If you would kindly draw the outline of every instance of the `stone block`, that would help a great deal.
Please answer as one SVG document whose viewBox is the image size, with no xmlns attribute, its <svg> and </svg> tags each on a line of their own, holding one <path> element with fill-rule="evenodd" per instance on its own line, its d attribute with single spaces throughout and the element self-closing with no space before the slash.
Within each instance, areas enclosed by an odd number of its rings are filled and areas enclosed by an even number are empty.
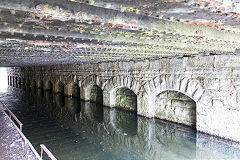
<svg viewBox="0 0 240 160">
<path fill-rule="evenodd" d="M 203 95 L 205 91 L 201 86 L 197 86 L 197 90 L 193 96 L 191 97 L 196 101 L 194 102 L 198 102 L 202 97 L 203 96 L 205 95 Z"/>
<path fill-rule="evenodd" d="M 187 57 L 187 60 L 184 62 L 186 62 L 185 67 L 186 70 L 213 70 L 213 66 L 214 58 L 213 56 L 196 56 L 194 57 Z"/>
<path fill-rule="evenodd" d="M 212 99 L 213 108 L 214 107 L 224 107 L 225 106 L 224 101 L 225 100 L 219 99 Z"/>
<path fill-rule="evenodd" d="M 218 79 L 205 79 L 204 82 L 204 87 L 209 90 L 219 90 L 220 84 L 220 80 Z"/>
<path fill-rule="evenodd" d="M 215 68 L 240 68 L 240 55 L 216 55 L 214 56 L 215 58 L 214 64 Z"/>
<path fill-rule="evenodd" d="M 179 74 L 183 72 L 184 71 L 183 58 L 173 58 L 172 60 L 171 58 L 170 65 L 170 73 L 174 73 L 174 74 L 178 73 Z"/>
<path fill-rule="evenodd" d="M 219 89 L 222 91 L 228 91 L 232 86 L 232 80 L 230 79 L 220 79 L 220 85 Z"/>
<path fill-rule="evenodd" d="M 189 80 L 189 82 L 187 86 L 186 92 L 188 95 L 188 97 L 189 95 L 191 99 L 193 95 L 194 95 L 198 88 L 197 87 L 197 82 L 193 80 Z"/>
<path fill-rule="evenodd" d="M 179 89 L 182 93 L 185 93 L 188 85 L 189 81 L 187 78 L 183 78 L 180 82 L 180 86 Z"/>
</svg>

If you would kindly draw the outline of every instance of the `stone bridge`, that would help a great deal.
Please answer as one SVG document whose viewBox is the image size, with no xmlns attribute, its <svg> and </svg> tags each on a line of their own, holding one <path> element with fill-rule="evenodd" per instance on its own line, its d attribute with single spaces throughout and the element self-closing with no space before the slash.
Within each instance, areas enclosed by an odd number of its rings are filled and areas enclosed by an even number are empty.
<svg viewBox="0 0 240 160">
<path fill-rule="evenodd" d="M 112 107 L 116 107 L 135 112 L 139 115 L 151 118 L 158 118 L 192 126 L 196 126 L 196 130 L 215 135 L 240 142 L 240 109 L 239 105 L 240 70 L 240 57 L 237 55 L 210 55 L 208 56 L 201 56 L 165 58 L 154 60 L 115 62 L 87 63 L 75 65 L 40 66 L 32 67 L 17 67 L 9 68 L 8 73 L 9 85 L 16 88 L 26 89 L 28 87 L 56 92 L 57 93 L 65 93 L 66 96 L 79 97 L 84 100 L 102 103 L 106 106 Z"/>
</svg>

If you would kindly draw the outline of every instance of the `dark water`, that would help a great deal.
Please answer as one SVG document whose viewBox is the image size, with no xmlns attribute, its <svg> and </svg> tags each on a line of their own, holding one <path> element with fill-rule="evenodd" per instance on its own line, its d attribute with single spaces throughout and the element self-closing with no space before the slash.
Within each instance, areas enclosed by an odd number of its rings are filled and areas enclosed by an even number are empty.
<svg viewBox="0 0 240 160">
<path fill-rule="evenodd" d="M 137 116 L 133 113 L 129 113 L 115 109 L 110 109 L 94 103 L 80 101 L 78 98 L 69 98 L 59 94 L 53 94 L 50 92 L 28 88 L 22 96 L 25 102 L 8 97 L 5 102 L 23 123 L 23 131 L 26 136 L 38 151 L 40 151 L 39 144 L 45 144 L 50 151 L 60 160 L 160 160 L 164 159 L 168 160 L 191 159 L 240 159 L 240 144 L 199 133 L 188 127 L 172 123 L 159 120 L 148 119 Z"/>
</svg>

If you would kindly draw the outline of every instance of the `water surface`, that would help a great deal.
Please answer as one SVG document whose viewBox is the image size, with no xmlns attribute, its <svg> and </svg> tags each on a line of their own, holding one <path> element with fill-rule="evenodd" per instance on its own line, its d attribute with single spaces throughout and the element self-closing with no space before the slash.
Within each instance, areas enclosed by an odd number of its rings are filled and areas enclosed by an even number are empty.
<svg viewBox="0 0 240 160">
<path fill-rule="evenodd" d="M 110 109 L 101 105 L 93 103 L 80 101 L 78 98 L 70 98 L 60 94 L 54 94 L 40 90 L 26 88 L 22 97 L 26 102 L 8 97 L 4 101 L 24 124 L 23 131 L 26 136 L 39 152 L 39 144 L 45 144 L 50 151 L 60 160 L 160 160 L 201 159 L 240 159 L 240 144 L 200 133 L 189 127 L 156 119 L 149 119 L 137 116 L 136 114 L 116 109 Z"/>
</svg>

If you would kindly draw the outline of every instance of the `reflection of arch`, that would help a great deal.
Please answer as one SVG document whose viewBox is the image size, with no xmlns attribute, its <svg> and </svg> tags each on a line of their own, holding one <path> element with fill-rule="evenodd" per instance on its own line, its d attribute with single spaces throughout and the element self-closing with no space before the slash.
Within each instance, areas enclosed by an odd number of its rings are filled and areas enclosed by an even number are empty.
<svg viewBox="0 0 240 160">
<path fill-rule="evenodd" d="M 44 85 L 44 90 L 52 91 L 52 82 L 48 80 L 47 80 Z"/>
<path fill-rule="evenodd" d="M 80 90 L 79 86 L 75 83 L 69 83 L 67 86 L 65 93 L 67 96 L 74 97 L 79 97 L 80 95 Z"/>
<path fill-rule="evenodd" d="M 42 89 L 43 87 L 43 81 L 39 79 L 38 81 L 37 79 L 37 89 Z"/>
<path fill-rule="evenodd" d="M 110 123 L 117 132 L 126 133 L 127 133 L 127 135 L 133 136 L 137 134 L 138 128 L 138 119 L 137 115 L 133 113 L 120 110 L 116 109 L 111 109 L 109 115 L 110 113 Z"/>
<path fill-rule="evenodd" d="M 88 117 L 88 119 L 99 122 L 102 122 L 103 120 L 103 105 L 101 104 L 89 102 L 84 102 L 82 106 L 83 108 L 82 113 L 83 111 L 84 115 Z"/>
<path fill-rule="evenodd" d="M 118 87 L 111 90 L 110 95 L 110 106 L 116 107 L 123 108 L 127 110 L 135 111 L 136 113 L 137 109 L 137 97 L 135 93 L 133 91 L 126 87 Z"/>
<path fill-rule="evenodd" d="M 101 104 L 103 103 L 103 92 L 101 88 L 99 86 L 92 84 L 93 85 L 88 85 L 85 89 L 85 100 L 88 101 L 89 101 Z"/>
<path fill-rule="evenodd" d="M 69 110 L 72 114 L 76 114 L 80 112 L 81 109 L 80 104 L 80 99 L 75 97 L 65 97 L 65 99 L 66 105 Z"/>
<path fill-rule="evenodd" d="M 58 107 L 63 107 L 65 104 L 65 99 L 64 95 L 60 93 L 61 94 L 57 93 L 55 95 L 55 102 Z"/>
<path fill-rule="evenodd" d="M 53 94 L 51 90 L 46 90 L 46 92 L 44 94 L 44 98 L 45 98 L 47 103 L 51 103 L 53 100 Z"/>
<path fill-rule="evenodd" d="M 64 84 L 60 81 L 59 81 L 55 83 L 54 90 L 55 93 L 60 93 L 64 94 Z"/>
<path fill-rule="evenodd" d="M 156 106 L 155 117 L 179 123 L 184 124 L 191 126 L 196 126 L 196 102 L 189 97 L 180 92 L 168 90 L 163 92 L 162 92 L 156 96 L 155 101 L 156 102 L 154 102 Z"/>
</svg>

